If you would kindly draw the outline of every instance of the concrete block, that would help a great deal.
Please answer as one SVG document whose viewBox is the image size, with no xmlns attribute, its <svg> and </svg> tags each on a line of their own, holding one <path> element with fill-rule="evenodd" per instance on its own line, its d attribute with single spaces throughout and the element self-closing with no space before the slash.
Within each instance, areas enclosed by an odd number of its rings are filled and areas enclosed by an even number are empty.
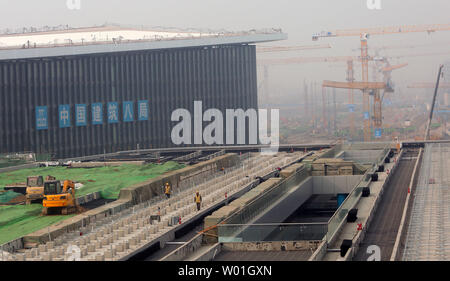
<svg viewBox="0 0 450 281">
<path fill-rule="evenodd" d="M 102 253 L 98 254 L 95 256 L 95 261 L 104 261 L 105 257 L 104 258 L 104 254 L 100 254 Z"/>
<path fill-rule="evenodd" d="M 112 249 L 110 249 L 105 252 L 104 257 L 107 259 L 113 259 L 116 253 L 115 252 L 114 248 Z"/>
<path fill-rule="evenodd" d="M 43 261 L 51 261 L 51 257 L 50 257 L 49 253 L 44 253 L 39 257 L 41 257 Z"/>
<path fill-rule="evenodd" d="M 87 246 L 87 250 L 90 254 L 91 253 L 96 251 L 96 247 L 95 244 L 88 244 Z"/>
<path fill-rule="evenodd" d="M 50 249 L 54 249 L 55 243 L 52 241 L 47 243 L 47 247 L 50 251 Z"/>
<path fill-rule="evenodd" d="M 86 256 L 88 255 L 88 251 L 86 246 L 82 246 L 84 247 L 81 247 L 81 252 L 80 250 L 81 258 Z"/>
<path fill-rule="evenodd" d="M 25 258 L 28 259 L 34 258 L 34 252 L 29 250 L 25 252 Z"/>
<path fill-rule="evenodd" d="M 123 243 L 119 243 L 119 244 L 115 246 L 116 251 L 120 253 L 124 251 L 124 247 Z"/>
<path fill-rule="evenodd" d="M 59 256 L 65 255 L 64 254 L 64 249 L 63 247 L 59 247 L 55 249 L 56 254 Z"/>
<path fill-rule="evenodd" d="M 35 248 L 31 249 L 31 250 L 33 254 L 32 258 L 33 256 L 33 258 L 39 256 L 40 252 L 38 248 Z"/>
<path fill-rule="evenodd" d="M 44 244 L 40 244 L 38 247 L 40 253 L 46 252 L 47 250 L 47 246 Z"/>
</svg>

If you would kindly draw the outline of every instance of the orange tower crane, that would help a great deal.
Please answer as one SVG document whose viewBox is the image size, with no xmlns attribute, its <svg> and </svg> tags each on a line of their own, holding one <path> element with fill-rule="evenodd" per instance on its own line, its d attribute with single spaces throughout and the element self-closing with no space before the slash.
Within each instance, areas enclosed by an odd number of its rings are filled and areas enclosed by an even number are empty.
<svg viewBox="0 0 450 281">
<path fill-rule="evenodd" d="M 362 76 L 362 81 L 359 85 L 363 93 L 364 134 L 364 141 L 371 141 L 370 118 L 369 114 L 370 110 L 370 92 L 372 92 L 374 97 L 374 108 L 375 106 L 373 121 L 374 119 L 375 133 L 378 136 L 381 132 L 381 110 L 378 110 L 381 106 L 380 90 L 386 88 L 386 83 L 382 88 L 374 87 L 375 85 L 370 83 L 378 83 L 376 82 L 368 82 L 368 64 L 369 60 L 368 51 L 368 42 L 369 36 L 374 35 L 396 34 L 400 33 L 423 32 L 431 33 L 437 31 L 450 31 L 450 24 L 434 24 L 430 25 L 408 25 L 387 27 L 339 30 L 332 32 L 324 32 L 313 34 L 312 39 L 314 41 L 324 37 L 360 36 L 361 48 Z M 350 85 L 357 82 L 347 82 L 346 89 L 353 89 L 354 87 Z M 324 87 L 326 87 L 325 80 L 324 82 Z"/>
</svg>

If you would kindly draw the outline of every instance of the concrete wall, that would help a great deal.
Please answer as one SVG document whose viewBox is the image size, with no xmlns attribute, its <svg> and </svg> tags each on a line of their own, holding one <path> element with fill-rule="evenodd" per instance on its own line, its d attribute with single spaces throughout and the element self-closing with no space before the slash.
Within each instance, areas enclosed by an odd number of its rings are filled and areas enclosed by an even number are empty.
<svg viewBox="0 0 450 281">
<path fill-rule="evenodd" d="M 222 250 L 227 251 L 287 251 L 310 250 L 315 251 L 318 247 L 322 241 L 271 241 L 269 242 L 228 242 L 222 244 Z"/>
<path fill-rule="evenodd" d="M 170 182 L 174 191 L 179 188 L 182 182 L 195 178 L 199 178 L 213 173 L 219 170 L 219 167 L 223 167 L 227 168 L 236 165 L 239 161 L 239 156 L 233 153 L 229 153 L 222 156 L 190 166 L 184 168 L 179 170 L 169 172 L 143 183 L 137 184 L 133 186 L 125 188 L 120 191 L 119 198 L 122 199 L 131 200 L 133 204 L 138 204 L 139 202 L 148 200 L 163 193 L 163 186 L 165 182 Z"/>
<path fill-rule="evenodd" d="M 101 192 L 94 192 L 81 197 L 76 198 L 76 203 L 79 205 L 85 204 L 90 202 L 101 198 Z"/>
<path fill-rule="evenodd" d="M 312 192 L 314 194 L 333 194 L 346 193 L 350 193 L 360 181 L 363 175 L 353 175 L 351 176 L 316 176 L 312 177 L 312 183 L 313 187 Z"/>
<path fill-rule="evenodd" d="M 24 242 L 22 237 L 14 240 L 13 240 L 1 245 L 0 247 L 0 251 L 4 251 L 12 253 L 16 251 L 18 249 L 22 249 L 24 245 Z"/>
<path fill-rule="evenodd" d="M 383 150 L 347 150 L 349 151 L 344 151 L 344 152 L 341 156 L 344 160 L 348 160 L 360 163 L 372 163 L 376 161 L 382 151 Z"/>
<path fill-rule="evenodd" d="M 181 247 L 170 253 L 161 259 L 159 260 L 162 261 L 181 261 L 183 260 L 190 255 L 200 248 L 202 244 L 202 233 L 198 234 L 193 238 Z"/>
</svg>

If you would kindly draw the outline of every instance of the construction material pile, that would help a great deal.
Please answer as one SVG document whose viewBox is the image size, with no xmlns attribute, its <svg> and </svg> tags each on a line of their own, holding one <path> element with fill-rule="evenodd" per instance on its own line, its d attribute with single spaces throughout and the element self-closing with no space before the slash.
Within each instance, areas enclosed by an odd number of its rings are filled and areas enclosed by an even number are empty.
<svg viewBox="0 0 450 281">
<path fill-rule="evenodd" d="M 321 158 L 314 161 L 312 165 L 312 176 L 322 176 L 349 175 L 353 175 L 353 161 L 344 161 L 343 159 L 335 158 Z"/>
</svg>

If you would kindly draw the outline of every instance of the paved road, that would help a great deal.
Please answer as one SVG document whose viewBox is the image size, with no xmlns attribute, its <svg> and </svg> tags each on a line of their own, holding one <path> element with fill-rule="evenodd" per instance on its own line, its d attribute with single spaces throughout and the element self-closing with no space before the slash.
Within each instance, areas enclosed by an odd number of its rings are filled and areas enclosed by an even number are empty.
<svg viewBox="0 0 450 281">
<path fill-rule="evenodd" d="M 380 247 L 381 253 L 381 261 L 388 261 L 390 259 L 400 223 L 407 194 L 408 188 L 418 154 L 418 150 L 409 150 L 404 152 L 396 171 L 391 180 L 385 188 L 382 198 L 379 204 L 374 218 L 371 223 L 364 239 L 360 246 L 357 254 L 353 260 L 362 261 L 366 261 L 369 256 L 366 252 L 368 246 L 373 245 Z"/>
</svg>

